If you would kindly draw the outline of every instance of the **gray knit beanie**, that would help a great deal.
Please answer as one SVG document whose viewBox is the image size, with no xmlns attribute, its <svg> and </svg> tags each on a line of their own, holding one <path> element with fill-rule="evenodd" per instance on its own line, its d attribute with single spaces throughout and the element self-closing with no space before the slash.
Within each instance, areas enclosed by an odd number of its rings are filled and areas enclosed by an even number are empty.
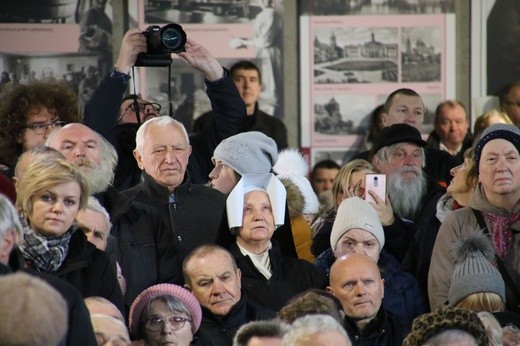
<svg viewBox="0 0 520 346">
<path fill-rule="evenodd" d="M 243 132 L 225 139 L 215 148 L 212 159 L 213 163 L 217 159 L 222 161 L 240 175 L 249 174 L 257 174 L 270 173 L 273 166 L 278 159 L 278 149 L 274 140 L 261 132 L 253 131 L 248 132 Z"/>
<path fill-rule="evenodd" d="M 489 238 L 485 235 L 481 233 L 476 233 L 470 235 L 466 238 L 456 242 L 452 252 L 455 259 L 455 266 L 448 294 L 449 305 L 454 306 L 467 296 L 476 293 L 494 293 L 500 296 L 503 302 L 505 302 L 505 286 L 504 281 L 499 271 L 491 262 L 494 258 L 494 251 L 493 246 Z"/>
<path fill-rule="evenodd" d="M 342 201 L 338 208 L 336 217 L 331 232 L 330 241 L 332 250 L 335 250 L 337 244 L 340 238 L 348 231 L 355 228 L 364 230 L 374 235 L 378 241 L 380 246 L 380 250 L 382 249 L 385 243 L 385 236 L 381 222 L 376 211 L 372 205 L 358 197 L 351 197 Z"/>
<path fill-rule="evenodd" d="M 512 143 L 520 153 L 520 130 L 517 126 L 510 124 L 493 124 L 486 128 L 483 132 L 480 139 L 475 146 L 475 159 L 477 170 L 479 169 L 479 164 L 483 148 L 490 141 L 496 139 L 504 139 Z"/>
</svg>

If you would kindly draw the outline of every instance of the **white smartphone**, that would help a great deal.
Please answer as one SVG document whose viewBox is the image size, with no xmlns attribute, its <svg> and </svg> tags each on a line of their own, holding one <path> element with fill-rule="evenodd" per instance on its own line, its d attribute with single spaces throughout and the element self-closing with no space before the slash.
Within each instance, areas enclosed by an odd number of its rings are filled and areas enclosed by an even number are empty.
<svg viewBox="0 0 520 346">
<path fill-rule="evenodd" d="M 375 192 L 384 202 L 386 197 L 386 174 L 375 174 L 369 173 L 371 174 L 366 174 L 365 179 L 365 201 L 376 204 L 376 202 L 373 197 L 369 194 L 368 190 Z"/>
</svg>

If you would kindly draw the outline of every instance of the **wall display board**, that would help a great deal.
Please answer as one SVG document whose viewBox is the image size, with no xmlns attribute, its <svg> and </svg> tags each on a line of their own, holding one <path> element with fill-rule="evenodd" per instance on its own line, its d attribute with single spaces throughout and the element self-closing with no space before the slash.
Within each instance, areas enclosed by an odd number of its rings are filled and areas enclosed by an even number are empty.
<svg viewBox="0 0 520 346">
<path fill-rule="evenodd" d="M 412 11 L 408 8 L 392 8 L 383 0 L 379 6 L 373 1 L 367 5 L 361 2 L 356 9 L 351 8 L 346 15 L 328 15 L 327 8 L 304 8 L 300 17 L 300 72 L 301 130 L 302 146 L 309 149 L 312 164 L 328 157 L 342 164 L 348 161 L 358 150 L 367 148 L 366 138 L 372 111 L 386 100 L 387 95 L 396 89 L 405 87 L 413 89 L 421 95 L 426 107 L 423 131 L 425 137 L 433 128 L 434 111 L 440 101 L 454 97 L 455 65 L 455 26 L 454 15 L 441 13 L 443 8 L 432 5 L 421 10 Z"/>
</svg>

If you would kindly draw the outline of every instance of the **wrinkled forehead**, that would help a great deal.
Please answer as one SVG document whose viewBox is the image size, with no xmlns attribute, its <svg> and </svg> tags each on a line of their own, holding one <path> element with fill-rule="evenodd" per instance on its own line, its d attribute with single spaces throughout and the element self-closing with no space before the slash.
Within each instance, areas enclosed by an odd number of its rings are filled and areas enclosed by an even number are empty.
<svg viewBox="0 0 520 346">
<path fill-rule="evenodd" d="M 86 126 L 82 124 L 77 123 L 73 123 L 57 129 L 54 131 L 52 133 L 49 140 L 49 145 L 51 146 L 62 143 L 67 141 L 72 142 L 80 141 L 83 142 L 92 142 L 99 143 L 99 137 L 93 130 Z"/>
<path fill-rule="evenodd" d="M 148 144 L 154 146 L 162 145 L 167 146 L 189 146 L 189 141 L 180 125 L 175 123 L 170 123 L 166 124 L 157 122 L 153 119 L 146 122 L 143 126 L 145 126 L 143 135 L 145 147 Z"/>
<path fill-rule="evenodd" d="M 519 154 L 518 148 L 510 141 L 506 139 L 502 138 L 496 138 L 491 140 L 484 145 L 482 149 L 482 155 L 492 153 L 492 154 L 505 153 L 505 154 L 510 153 L 514 153 Z"/>
<path fill-rule="evenodd" d="M 231 255 L 226 252 L 217 250 L 218 251 L 214 251 L 197 255 L 190 260 L 188 264 L 188 271 L 197 276 L 207 275 L 210 276 L 215 274 L 218 275 L 227 271 L 231 272 L 235 271 Z"/>
</svg>

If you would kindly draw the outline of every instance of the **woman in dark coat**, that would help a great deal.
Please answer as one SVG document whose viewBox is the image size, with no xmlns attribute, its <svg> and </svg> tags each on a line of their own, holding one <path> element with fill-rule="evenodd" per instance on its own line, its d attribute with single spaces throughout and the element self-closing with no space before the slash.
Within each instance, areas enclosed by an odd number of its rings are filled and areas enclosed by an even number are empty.
<svg viewBox="0 0 520 346">
<path fill-rule="evenodd" d="M 236 236 L 236 242 L 229 249 L 233 255 L 241 272 L 242 288 L 250 300 L 271 310 L 276 311 L 280 310 L 293 296 L 310 288 L 319 288 L 324 289 L 327 284 L 327 278 L 324 272 L 316 266 L 304 260 L 293 258 L 285 255 L 276 242 L 271 240 L 276 228 L 284 223 L 286 194 L 283 184 L 272 174 L 244 174 L 227 199 L 227 207 L 228 221 L 231 232 Z"/>
<path fill-rule="evenodd" d="M 117 279 L 115 269 L 106 254 L 87 241 L 85 234 L 76 228 L 75 219 L 79 211 L 86 206 L 89 194 L 88 184 L 84 176 L 70 163 L 63 159 L 49 158 L 45 160 L 38 160 L 28 165 L 25 171 L 19 178 L 17 193 L 17 206 L 19 210 L 20 221 L 23 227 L 23 236 L 20 246 L 27 267 L 54 275 L 67 281 L 80 291 L 83 297 L 96 296 L 101 296 L 113 302 L 123 312 L 122 294 Z"/>
</svg>

